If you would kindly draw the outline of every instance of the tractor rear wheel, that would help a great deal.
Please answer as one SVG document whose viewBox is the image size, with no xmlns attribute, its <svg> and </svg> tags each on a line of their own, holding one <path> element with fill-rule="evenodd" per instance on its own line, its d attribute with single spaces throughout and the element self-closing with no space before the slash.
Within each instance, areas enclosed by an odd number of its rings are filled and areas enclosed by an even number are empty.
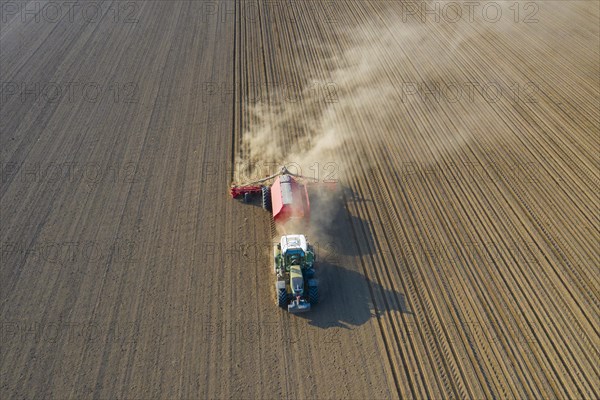
<svg viewBox="0 0 600 400">
<path fill-rule="evenodd" d="M 309 288 L 309 301 L 311 305 L 317 304 L 319 300 L 319 296 L 318 287 L 316 286 L 312 286 L 310 287 Z"/>
<path fill-rule="evenodd" d="M 272 210 L 271 196 L 270 193 L 270 187 L 266 186 L 262 186 L 261 191 L 262 189 L 262 205 L 265 210 L 270 211 Z"/>
<path fill-rule="evenodd" d="M 243 200 L 245 203 L 249 203 L 251 200 L 251 193 L 247 192 L 245 193 L 244 194 Z"/>
</svg>

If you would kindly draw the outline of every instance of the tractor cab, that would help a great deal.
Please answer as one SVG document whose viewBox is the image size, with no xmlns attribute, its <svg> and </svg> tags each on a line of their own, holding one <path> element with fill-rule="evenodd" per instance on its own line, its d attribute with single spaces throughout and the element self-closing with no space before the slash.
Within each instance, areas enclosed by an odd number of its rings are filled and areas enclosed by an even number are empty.
<svg viewBox="0 0 600 400">
<path fill-rule="evenodd" d="M 300 266 L 304 264 L 305 254 L 301 249 L 294 249 L 292 250 L 288 250 L 285 255 L 285 259 L 286 269 L 288 271 L 290 266 Z"/>
<path fill-rule="evenodd" d="M 283 257 L 283 262 L 286 272 L 290 272 L 290 267 L 295 265 L 300 266 L 301 269 L 312 268 L 314 261 L 314 253 L 311 246 L 308 245 L 305 235 L 288 235 L 286 236 L 282 236 L 280 244 L 281 254 Z"/>
</svg>

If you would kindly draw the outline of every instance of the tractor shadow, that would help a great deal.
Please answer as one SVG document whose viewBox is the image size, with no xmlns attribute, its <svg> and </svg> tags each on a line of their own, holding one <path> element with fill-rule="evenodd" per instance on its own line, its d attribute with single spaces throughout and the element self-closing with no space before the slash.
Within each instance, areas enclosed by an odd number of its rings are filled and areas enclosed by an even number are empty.
<svg viewBox="0 0 600 400">
<path fill-rule="evenodd" d="M 320 301 L 307 313 L 298 314 L 298 317 L 308 320 L 310 325 L 325 329 L 336 327 L 349 329 L 353 327 L 362 325 L 372 318 L 391 312 L 396 311 L 406 314 L 412 314 L 406 303 L 405 296 L 396 290 L 384 288 L 381 284 L 365 277 L 363 273 L 334 264 L 319 262 L 317 276 L 320 286 Z M 377 308 L 374 303 L 374 298 L 379 299 Z"/>
<path fill-rule="evenodd" d="M 394 288 L 386 288 L 379 282 L 369 266 L 370 278 L 365 275 L 363 263 L 371 262 L 371 256 L 381 251 L 381 243 L 376 243 L 372 235 L 371 222 L 354 215 L 349 210 L 347 204 L 353 201 L 369 202 L 371 200 L 359 199 L 346 191 L 342 195 L 339 191 L 335 193 L 311 198 L 311 223 L 309 234 L 316 251 L 316 267 L 319 283 L 320 301 L 310 312 L 297 315 L 301 318 L 307 319 L 311 325 L 326 329 L 333 327 L 349 328 L 361 325 L 373 318 L 389 312 L 400 312 L 404 314 L 412 314 L 406 302 L 405 295 Z M 395 274 L 394 267 L 384 264 L 385 260 L 381 259 L 381 263 L 376 266 L 381 274 L 386 272 L 382 268 L 391 268 L 391 273 Z"/>
</svg>

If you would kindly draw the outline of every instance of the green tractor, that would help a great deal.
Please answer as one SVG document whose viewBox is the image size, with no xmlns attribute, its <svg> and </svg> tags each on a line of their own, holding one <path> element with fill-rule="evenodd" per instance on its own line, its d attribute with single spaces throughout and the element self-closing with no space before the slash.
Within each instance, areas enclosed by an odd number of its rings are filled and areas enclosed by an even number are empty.
<svg viewBox="0 0 600 400">
<path fill-rule="evenodd" d="M 305 236 L 297 234 L 282 236 L 279 244 L 274 245 L 274 271 L 276 275 L 276 286 L 278 305 L 290 312 L 295 313 L 309 311 L 311 306 L 318 302 L 318 281 L 314 278 L 315 272 L 314 268 L 315 258 L 315 253 L 313 248 L 307 241 Z"/>
</svg>

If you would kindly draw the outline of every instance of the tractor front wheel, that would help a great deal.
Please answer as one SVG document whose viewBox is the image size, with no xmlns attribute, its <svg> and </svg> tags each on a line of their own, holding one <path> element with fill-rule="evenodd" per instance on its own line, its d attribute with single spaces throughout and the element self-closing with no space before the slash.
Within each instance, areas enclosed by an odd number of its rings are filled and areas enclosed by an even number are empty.
<svg viewBox="0 0 600 400">
<path fill-rule="evenodd" d="M 286 307 L 287 309 L 288 301 L 288 297 L 287 290 L 285 289 L 278 289 L 278 306 L 285 309 Z"/>
</svg>

